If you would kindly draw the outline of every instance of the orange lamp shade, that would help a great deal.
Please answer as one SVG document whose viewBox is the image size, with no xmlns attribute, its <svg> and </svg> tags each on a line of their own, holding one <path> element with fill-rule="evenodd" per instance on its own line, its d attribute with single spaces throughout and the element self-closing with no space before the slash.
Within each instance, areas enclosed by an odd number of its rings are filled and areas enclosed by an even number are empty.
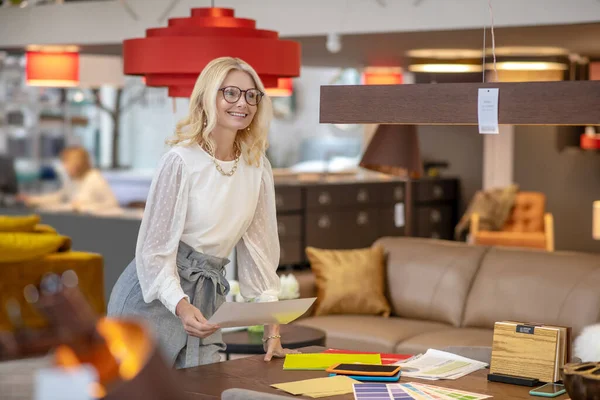
<svg viewBox="0 0 600 400">
<path fill-rule="evenodd" d="M 293 91 L 293 85 L 292 78 L 278 78 L 278 86 L 276 87 L 266 88 L 267 94 L 272 97 L 288 97 L 292 95 Z"/>
<path fill-rule="evenodd" d="M 403 84 L 403 76 L 400 68 L 371 67 L 364 69 L 363 76 L 363 84 L 368 85 L 386 85 Z"/>
<path fill-rule="evenodd" d="M 26 80 L 28 85 L 33 86 L 56 87 L 70 87 L 77 86 L 79 82 L 79 54 L 75 52 L 26 52 Z"/>
</svg>

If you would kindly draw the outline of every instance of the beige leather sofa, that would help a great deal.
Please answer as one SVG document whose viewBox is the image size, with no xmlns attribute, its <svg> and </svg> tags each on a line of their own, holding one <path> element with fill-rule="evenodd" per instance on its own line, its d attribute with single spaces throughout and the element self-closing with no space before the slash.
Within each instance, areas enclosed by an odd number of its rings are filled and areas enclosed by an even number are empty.
<svg viewBox="0 0 600 400">
<path fill-rule="evenodd" d="M 388 318 L 368 315 L 345 315 L 305 316 L 294 323 L 318 328 L 327 331 L 327 347 L 358 350 L 415 354 L 431 348 L 441 349 L 450 346 L 491 346 L 494 321 L 512 320 L 572 326 L 576 335 L 585 326 L 600 321 L 600 255 L 566 252 L 555 252 L 495 247 L 473 246 L 458 242 L 413 238 L 383 238 L 375 242 L 384 246 L 387 254 L 387 284 L 388 296 L 392 309 L 392 316 Z M 314 276 L 309 272 L 297 272 L 301 287 L 301 297 L 316 296 Z"/>
</svg>

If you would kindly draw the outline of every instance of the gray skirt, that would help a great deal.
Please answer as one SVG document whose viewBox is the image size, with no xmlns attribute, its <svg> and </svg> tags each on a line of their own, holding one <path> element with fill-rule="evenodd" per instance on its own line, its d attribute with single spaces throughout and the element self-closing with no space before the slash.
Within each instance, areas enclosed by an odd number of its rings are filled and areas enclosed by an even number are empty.
<svg viewBox="0 0 600 400">
<path fill-rule="evenodd" d="M 176 368 L 187 368 L 220 361 L 219 351 L 224 351 L 226 347 L 222 340 L 221 330 L 216 332 L 208 337 L 203 339 L 188 335 L 178 317 L 173 314 L 157 299 L 147 304 L 143 298 L 134 258 L 119 278 L 112 291 L 109 302 L 107 316 L 112 317 L 131 317 L 144 319 L 154 331 L 167 362 Z M 225 303 L 225 297 L 229 291 L 229 284 L 225 277 L 225 266 L 229 263 L 229 259 L 216 257 L 197 252 L 187 244 L 180 242 L 177 254 L 176 263 L 182 289 L 193 305 L 200 309 L 205 318 L 209 319 L 221 304 Z"/>
</svg>

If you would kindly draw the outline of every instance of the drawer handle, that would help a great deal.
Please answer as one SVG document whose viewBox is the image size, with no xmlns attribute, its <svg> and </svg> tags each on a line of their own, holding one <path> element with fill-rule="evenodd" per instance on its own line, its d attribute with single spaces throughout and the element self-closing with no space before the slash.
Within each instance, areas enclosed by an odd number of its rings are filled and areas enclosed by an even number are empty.
<svg viewBox="0 0 600 400">
<path fill-rule="evenodd" d="M 368 191 L 364 189 L 360 189 L 357 196 L 357 201 L 361 203 L 367 202 L 369 199 Z"/>
<path fill-rule="evenodd" d="M 325 229 L 329 228 L 331 224 L 330 219 L 327 215 L 324 215 L 320 217 L 318 221 L 318 226 L 323 229 Z"/>
<path fill-rule="evenodd" d="M 319 204 L 324 205 L 329 204 L 331 201 L 331 197 L 328 192 L 321 192 L 318 197 L 318 200 Z"/>
<path fill-rule="evenodd" d="M 441 236 L 440 235 L 438 232 L 432 232 L 431 234 L 431 238 L 434 239 L 440 239 Z"/>
<path fill-rule="evenodd" d="M 436 184 L 433 188 L 433 194 L 435 198 L 439 198 L 443 196 L 444 192 L 443 188 L 441 186 L 437 185 Z"/>
<path fill-rule="evenodd" d="M 280 195 L 276 195 L 276 206 L 278 207 L 282 207 L 284 205 L 284 201 L 282 196 Z"/>
<path fill-rule="evenodd" d="M 437 223 L 441 221 L 441 212 L 438 210 L 432 210 L 430 215 L 431 219 L 432 222 Z"/>
<path fill-rule="evenodd" d="M 404 198 L 404 188 L 401 186 L 396 186 L 394 189 L 394 199 L 397 201 L 402 201 Z"/>
<path fill-rule="evenodd" d="M 286 233 L 286 227 L 285 223 L 279 222 L 278 223 L 278 231 L 280 235 L 285 235 Z"/>
<path fill-rule="evenodd" d="M 369 221 L 369 217 L 367 212 L 359 212 L 356 220 L 357 225 L 362 226 L 368 224 Z"/>
</svg>

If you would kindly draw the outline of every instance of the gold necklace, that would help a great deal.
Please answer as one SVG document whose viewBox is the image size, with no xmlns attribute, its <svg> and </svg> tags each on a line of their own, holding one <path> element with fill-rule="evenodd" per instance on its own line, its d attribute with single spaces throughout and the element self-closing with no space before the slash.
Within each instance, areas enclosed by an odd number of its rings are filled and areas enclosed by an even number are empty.
<svg viewBox="0 0 600 400">
<path fill-rule="evenodd" d="M 232 168 L 228 173 L 224 171 L 214 155 L 214 153 L 212 154 L 211 155 L 216 168 L 222 175 L 227 176 L 231 176 L 236 172 L 241 152 L 236 141 L 235 145 L 236 147 L 236 151 L 237 155 L 234 161 L 234 164 Z"/>
</svg>

